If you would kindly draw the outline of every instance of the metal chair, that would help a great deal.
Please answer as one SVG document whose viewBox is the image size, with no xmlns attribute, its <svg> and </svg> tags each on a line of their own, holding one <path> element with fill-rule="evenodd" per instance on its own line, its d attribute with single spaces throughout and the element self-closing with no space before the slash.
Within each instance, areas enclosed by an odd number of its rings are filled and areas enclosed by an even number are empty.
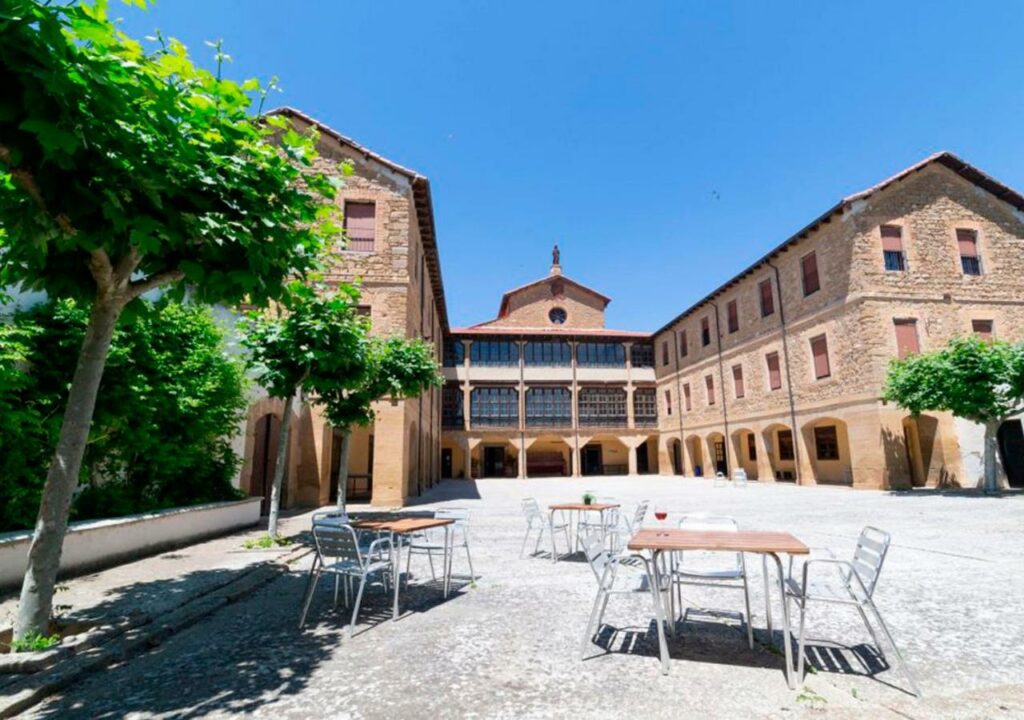
<svg viewBox="0 0 1024 720">
<path fill-rule="evenodd" d="M 577 526 L 577 547 L 581 542 L 584 535 L 594 532 L 600 532 L 607 538 L 613 533 L 620 522 L 620 507 L 606 509 L 600 513 L 586 512 L 582 513 Z M 605 496 L 594 499 L 596 504 L 618 504 L 617 498 Z"/>
<path fill-rule="evenodd" d="M 522 500 L 522 508 L 527 524 L 527 529 L 520 552 L 521 558 L 531 534 L 534 530 L 538 531 L 534 554 L 538 553 L 545 529 L 550 533 L 552 562 L 557 561 L 557 554 L 555 542 L 555 532 L 559 530 L 563 531 L 567 545 L 567 553 L 572 553 L 572 545 L 569 533 L 569 524 L 560 514 L 560 519 L 556 521 L 553 514 L 544 515 L 541 511 L 537 502 L 534 498 L 527 498 Z"/>
<path fill-rule="evenodd" d="M 443 536 L 444 528 L 435 528 L 412 537 L 408 545 L 408 556 L 406 568 L 411 568 L 412 554 L 426 555 L 430 564 L 432 578 L 437 579 L 432 557 L 438 553 L 442 555 L 446 577 L 451 575 L 451 562 L 456 548 L 464 548 L 469 566 L 471 582 L 475 583 L 475 575 L 471 558 L 468 538 L 469 522 L 469 511 L 465 508 L 446 508 L 435 511 L 435 517 L 441 519 L 450 519 L 455 520 L 448 532 L 452 533 L 450 542 L 452 554 L 452 558 L 445 557 L 446 549 Z"/>
<path fill-rule="evenodd" d="M 733 487 L 746 487 L 748 483 L 748 476 L 746 470 L 743 468 L 736 468 L 732 474 L 732 483 Z"/>
<path fill-rule="evenodd" d="M 710 551 L 673 553 L 672 564 L 672 575 L 680 606 L 682 606 L 682 585 L 738 589 L 743 590 L 746 610 L 743 617 L 747 632 L 748 646 L 753 650 L 753 633 L 751 621 L 750 597 L 746 567 L 743 553 L 734 553 Z M 734 518 L 702 514 L 692 514 L 683 517 L 679 522 L 678 528 L 688 530 L 738 532 L 738 526 Z M 675 615 L 675 602 L 671 612 Z M 731 554 L 732 562 L 726 562 Z M 687 619 L 684 612 L 683 623 Z"/>
<path fill-rule="evenodd" d="M 806 648 L 805 625 L 808 601 L 852 606 L 857 609 L 881 657 L 885 659 L 884 652 L 866 611 L 870 611 L 894 652 L 903 672 L 917 697 L 921 696 L 920 690 L 874 601 L 873 596 L 891 541 L 891 534 L 868 525 L 861 532 L 851 561 L 830 558 L 810 558 L 803 563 L 802 582 L 798 583 L 791 575 L 787 580 L 787 597 L 796 600 L 800 607 L 797 676 L 802 682 Z M 812 567 L 829 567 L 835 571 L 826 577 L 810 572 Z"/>
<path fill-rule="evenodd" d="M 596 632 L 600 629 L 609 598 L 613 595 L 635 595 L 639 593 L 649 593 L 652 599 L 656 618 L 659 623 L 663 621 L 662 615 L 663 601 L 658 595 L 657 591 L 664 595 L 671 590 L 671 578 L 662 575 L 661 589 L 655 589 L 654 578 L 647 558 L 640 554 L 618 555 L 611 553 L 605 546 L 604 538 L 599 531 L 584 536 L 583 544 L 588 563 L 597 580 L 598 590 L 581 645 L 581 660 L 585 659 L 588 647 Z M 659 632 L 662 656 L 667 658 L 667 651 Z M 643 572 L 636 572 L 642 566 Z"/>
<path fill-rule="evenodd" d="M 623 536 L 627 538 L 631 537 L 641 528 L 650 504 L 648 500 L 642 500 L 636 507 L 633 514 L 632 519 L 624 513 L 618 513 L 616 525 L 611 532 L 611 548 L 613 552 L 619 552 L 624 545 Z"/>
<path fill-rule="evenodd" d="M 366 582 L 375 574 L 381 574 L 381 582 L 387 590 L 387 576 L 393 572 L 393 549 L 390 537 L 382 537 L 373 541 L 365 553 L 361 550 L 356 531 L 349 525 L 322 524 L 314 524 L 312 529 L 316 554 L 313 565 L 310 570 L 310 579 L 299 624 L 300 628 L 304 625 L 315 589 L 322 574 L 329 573 L 335 575 L 334 606 L 338 603 L 339 579 L 359 579 L 359 588 L 355 600 L 348 635 L 352 638 Z"/>
</svg>

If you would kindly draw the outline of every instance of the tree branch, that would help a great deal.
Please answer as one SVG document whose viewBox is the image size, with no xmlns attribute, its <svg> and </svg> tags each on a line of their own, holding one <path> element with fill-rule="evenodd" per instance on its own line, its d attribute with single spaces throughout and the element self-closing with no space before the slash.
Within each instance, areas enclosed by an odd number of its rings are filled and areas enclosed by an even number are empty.
<svg viewBox="0 0 1024 720">
<path fill-rule="evenodd" d="M 128 253 L 119 260 L 113 271 L 114 279 L 115 283 L 119 286 L 128 285 L 131 276 L 141 260 L 141 257 L 136 246 L 131 246 Z"/>
<path fill-rule="evenodd" d="M 114 270 L 109 257 L 104 249 L 98 248 L 90 252 L 90 257 L 88 265 L 90 272 L 95 281 L 99 290 L 103 292 L 110 292 L 114 281 L 113 274 Z"/>
<path fill-rule="evenodd" d="M 43 213 L 51 217 L 64 232 L 69 235 L 76 235 L 76 230 L 71 224 L 67 216 L 63 214 L 55 216 L 51 215 L 36 181 L 32 173 L 26 170 L 14 167 L 11 161 L 12 154 L 7 146 L 0 144 L 0 159 L 8 168 L 14 183 L 21 187 Z"/>
<path fill-rule="evenodd" d="M 184 273 L 180 270 L 167 270 L 153 275 L 148 278 L 135 281 L 129 284 L 128 295 L 129 299 L 133 299 L 160 286 L 178 281 L 184 277 Z"/>
</svg>

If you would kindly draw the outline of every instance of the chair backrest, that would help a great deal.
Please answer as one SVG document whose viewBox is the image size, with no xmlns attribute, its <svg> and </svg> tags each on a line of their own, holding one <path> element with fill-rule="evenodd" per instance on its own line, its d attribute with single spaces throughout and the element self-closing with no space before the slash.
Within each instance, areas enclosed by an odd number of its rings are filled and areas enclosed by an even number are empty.
<svg viewBox="0 0 1024 720">
<path fill-rule="evenodd" d="M 604 536 L 599 532 L 585 534 L 583 541 L 584 551 L 588 562 L 600 586 L 609 590 L 614 580 L 607 572 L 611 559 L 611 554 L 606 546 Z"/>
<path fill-rule="evenodd" d="M 889 533 L 867 525 L 862 531 L 858 539 L 851 564 L 863 583 L 869 598 L 873 595 L 884 561 L 891 543 L 891 537 Z"/>
<path fill-rule="evenodd" d="M 743 468 L 738 468 L 733 471 L 732 478 L 735 487 L 746 487 L 748 480 L 748 476 L 746 470 Z"/>
<path fill-rule="evenodd" d="M 468 508 L 456 507 L 438 509 L 435 513 L 435 517 L 439 519 L 450 519 L 454 520 L 454 527 L 464 530 L 468 529 L 470 514 Z"/>
<path fill-rule="evenodd" d="M 354 561 L 362 568 L 363 560 L 360 550 L 356 530 L 349 525 L 320 524 L 314 524 L 312 530 L 317 552 L 323 564 L 330 564 L 329 558 Z"/>
<path fill-rule="evenodd" d="M 649 500 L 643 500 L 637 506 L 633 516 L 632 529 L 635 532 L 641 528 L 649 507 Z"/>
<path fill-rule="evenodd" d="M 314 512 L 311 521 L 311 525 L 324 524 L 339 526 L 349 524 L 349 518 L 348 513 L 335 509 L 323 510 Z"/>
<path fill-rule="evenodd" d="M 702 513 L 683 515 L 678 524 L 679 529 L 704 531 L 739 532 L 738 523 L 732 517 Z M 698 551 L 686 553 L 687 564 L 693 567 L 695 559 L 700 559 L 700 570 L 709 570 L 713 569 L 726 570 L 737 570 L 742 569 L 742 556 L 738 553 L 732 553 L 734 560 L 734 566 L 725 566 L 719 565 L 712 569 L 711 564 L 716 560 L 720 561 L 723 555 L 727 556 L 731 553 L 717 551 Z"/>
<path fill-rule="evenodd" d="M 543 517 L 536 499 L 532 498 L 524 498 L 521 503 L 523 512 L 528 524 L 532 525 L 535 520 L 539 520 L 543 523 Z"/>
</svg>

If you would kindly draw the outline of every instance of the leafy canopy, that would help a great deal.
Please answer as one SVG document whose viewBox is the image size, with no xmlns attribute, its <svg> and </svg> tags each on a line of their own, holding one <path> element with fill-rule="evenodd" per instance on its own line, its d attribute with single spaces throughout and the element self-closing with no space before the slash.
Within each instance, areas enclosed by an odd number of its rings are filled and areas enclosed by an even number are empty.
<svg viewBox="0 0 1024 720">
<path fill-rule="evenodd" d="M 267 312 L 253 312 L 244 320 L 242 343 L 250 352 L 250 362 L 258 381 L 272 397 L 284 399 L 294 394 L 298 386 L 306 383 L 321 388 L 355 388 L 365 377 L 369 350 L 369 319 L 359 316 L 357 309 L 358 289 L 342 283 L 335 294 L 321 288 L 295 283 L 291 286 L 287 312 L 274 316 Z"/>
<path fill-rule="evenodd" d="M 261 102 L 269 90 L 253 79 L 240 84 L 221 78 L 220 66 L 229 58 L 218 49 L 216 73 L 194 67 L 182 42 L 157 36 L 155 49 L 148 49 L 119 30 L 107 15 L 107 3 L 45 4 L 32 0 L 0 0 L 0 225 L 8 231 L 0 236 L 0 288 L 15 285 L 47 291 L 51 297 L 93 298 L 115 286 L 122 304 L 157 286 L 184 278 L 201 301 L 233 303 L 245 299 L 259 305 L 282 294 L 289 277 L 314 268 L 319 251 L 332 238 L 341 236 L 332 199 L 337 179 L 311 168 L 316 154 L 316 134 L 296 132 L 284 117 L 255 118 L 249 111 L 255 95 Z"/>
<path fill-rule="evenodd" d="M 892 361 L 883 394 L 884 399 L 895 403 L 916 415 L 929 411 L 950 411 L 953 415 L 981 423 L 996 421 L 1024 410 L 1024 344 L 1013 345 L 1003 341 L 986 342 L 976 336 L 953 339 L 945 348 L 935 352 L 912 355 L 903 360 Z"/>
</svg>

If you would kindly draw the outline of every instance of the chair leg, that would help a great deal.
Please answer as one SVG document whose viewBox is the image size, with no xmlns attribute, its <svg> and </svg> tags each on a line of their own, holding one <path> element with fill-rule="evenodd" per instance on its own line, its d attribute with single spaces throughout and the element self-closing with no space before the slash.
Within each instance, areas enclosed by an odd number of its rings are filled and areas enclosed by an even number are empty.
<svg viewBox="0 0 1024 720">
<path fill-rule="evenodd" d="M 878 624 L 895 654 L 898 660 L 902 670 L 910 685 L 917 698 L 922 696 L 920 689 L 906 662 L 899 648 L 896 644 L 887 626 L 872 599 L 868 598 L 868 604 Z"/>
<path fill-rule="evenodd" d="M 806 633 L 805 635 L 807 610 L 805 598 L 801 598 L 798 602 L 800 610 L 800 619 L 798 637 L 798 653 L 796 682 L 802 685 L 804 677 L 804 669 L 806 658 Z"/>
<path fill-rule="evenodd" d="M 552 561 L 553 563 L 557 561 L 557 555 L 555 539 L 555 534 L 553 524 L 549 528 L 549 532 L 551 544 Z"/>
<path fill-rule="evenodd" d="M 595 630 L 595 623 L 598 613 L 598 609 L 601 603 L 603 592 L 599 589 L 594 602 L 589 618 L 581 646 L 581 660 L 585 659 L 588 647 L 591 643 Z"/>
<path fill-rule="evenodd" d="M 360 583 L 353 610 L 348 635 L 350 639 L 354 636 L 354 631 L 358 616 L 358 612 L 360 607 L 363 594 L 367 578 L 367 574 L 363 574 L 360 579 Z"/>
<path fill-rule="evenodd" d="M 468 540 L 466 540 L 464 545 L 467 556 L 471 579 L 471 583 L 475 584 L 475 573 L 473 567 Z"/>
<path fill-rule="evenodd" d="M 747 627 L 748 648 L 752 650 L 754 646 L 753 641 L 752 616 L 751 612 L 750 595 L 747 572 L 744 559 L 741 553 L 741 565 L 743 572 L 743 585 L 746 613 L 745 619 Z"/>
<path fill-rule="evenodd" d="M 769 644 L 773 644 L 773 636 L 770 583 L 768 572 L 767 555 L 762 554 L 762 559 L 765 601 L 765 608 L 768 639 Z"/>
<path fill-rule="evenodd" d="M 538 530 L 538 535 L 534 551 L 535 556 L 540 550 L 541 543 L 543 538 L 544 530 L 545 526 L 541 524 Z"/>
<path fill-rule="evenodd" d="M 528 527 L 522 543 L 519 555 L 521 559 L 523 555 L 532 531 L 532 525 L 528 525 Z"/>
<path fill-rule="evenodd" d="M 333 601 L 333 605 L 336 609 L 337 606 L 340 586 L 341 574 L 335 574 L 334 595 Z"/>
<path fill-rule="evenodd" d="M 320 571 L 316 570 L 313 575 L 312 580 L 308 587 L 302 613 L 300 617 L 299 626 L 301 630 L 305 622 L 315 589 L 318 583 L 320 576 Z"/>
</svg>

